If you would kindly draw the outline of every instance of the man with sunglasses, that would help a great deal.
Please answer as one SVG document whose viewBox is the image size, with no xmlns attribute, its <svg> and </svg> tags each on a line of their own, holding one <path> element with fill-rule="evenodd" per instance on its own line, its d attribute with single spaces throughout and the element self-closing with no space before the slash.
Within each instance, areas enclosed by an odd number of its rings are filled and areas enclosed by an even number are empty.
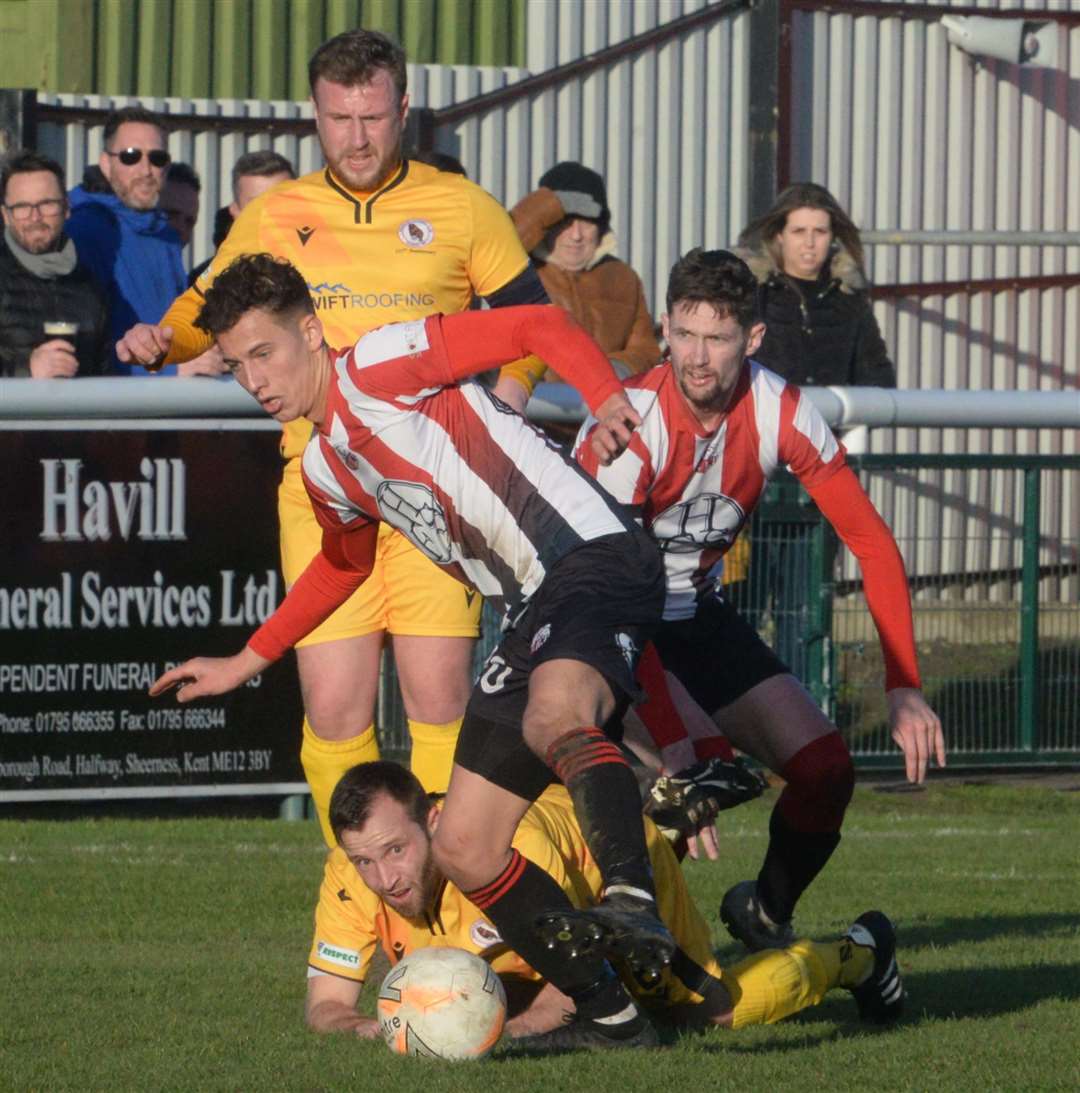
<svg viewBox="0 0 1080 1093">
<path fill-rule="evenodd" d="M 74 244 L 64 231 L 68 210 L 62 169 L 56 162 L 29 150 L 8 157 L 0 171 L 0 200 L 3 222 L 3 238 L 0 242 L 0 375 L 43 379 L 98 375 L 107 370 L 109 351 L 105 341 L 107 308 L 103 294 L 79 260 Z"/>
<path fill-rule="evenodd" d="M 141 107 L 125 107 L 110 114 L 104 128 L 104 147 L 98 165 L 112 192 L 94 193 L 77 186 L 70 194 L 72 214 L 67 227 L 81 258 L 108 298 L 110 340 L 112 344 L 137 322 L 157 323 L 186 284 L 179 239 L 158 204 L 170 156 L 165 147 L 165 134 L 156 116 Z M 113 358 L 116 372 L 129 375 L 132 367 Z M 159 374 L 176 374 L 175 365 L 162 369 Z"/>
</svg>

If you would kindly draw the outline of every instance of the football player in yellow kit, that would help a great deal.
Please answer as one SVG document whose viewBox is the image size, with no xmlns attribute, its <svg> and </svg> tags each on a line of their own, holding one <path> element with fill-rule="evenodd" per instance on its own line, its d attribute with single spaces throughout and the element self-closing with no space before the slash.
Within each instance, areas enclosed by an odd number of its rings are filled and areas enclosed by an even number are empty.
<svg viewBox="0 0 1080 1093">
<path fill-rule="evenodd" d="M 352 345 L 360 333 L 386 323 L 466 310 L 477 295 L 494 307 L 548 301 L 507 214 L 484 190 L 466 179 L 402 157 L 402 133 L 408 109 L 404 52 L 377 31 L 352 30 L 327 41 L 312 56 L 309 73 L 318 132 L 327 168 L 281 184 L 244 208 L 205 274 L 172 305 L 159 326 L 137 325 L 117 344 L 119 359 L 149 366 L 190 359 L 209 348 L 210 338 L 194 326 L 207 287 L 239 254 L 265 252 L 289 259 L 304 275 L 331 347 Z M 458 730 L 471 685 L 473 644 L 479 630 L 480 598 L 430 562 L 397 531 L 382 527 L 373 575 L 342 608 L 298 645 L 297 656 L 305 707 L 301 758 L 327 843 L 334 845 L 326 814 L 330 794 L 340 775 L 355 763 L 379 757 L 373 720 L 383 635 L 393 634 L 395 660 L 413 743 L 412 767 L 429 791 L 445 791 Z M 282 569 L 287 586 L 293 584 L 320 548 L 321 534 L 301 480 L 299 457 L 312 428 L 303 419 L 285 427 L 281 448 L 286 464 L 279 494 Z M 495 392 L 517 409 L 524 409 L 535 362 L 524 361 L 503 372 Z"/>
<path fill-rule="evenodd" d="M 376 1019 L 357 1013 L 356 1004 L 377 944 L 393 963 L 422 946 L 453 946 L 478 954 L 504 979 L 510 1001 L 509 1034 L 534 1051 L 612 1046 L 565 1033 L 574 1005 L 505 945 L 491 921 L 436 870 L 429 842 L 441 809 L 407 770 L 391 762 L 359 764 L 344 775 L 331 796 L 330 820 L 339 845 L 327 856 L 309 959 L 306 1020 L 315 1031 L 350 1031 L 365 1038 L 379 1035 Z M 629 979 L 627 984 L 645 1006 L 665 1008 L 677 1021 L 734 1028 L 774 1022 L 819 1002 L 830 989 L 843 988 L 853 992 L 864 1020 L 889 1022 L 901 1015 L 903 992 L 895 961 L 895 941 L 891 924 L 881 912 L 865 912 L 840 941 L 823 943 L 801 939 L 786 949 L 756 954 L 722 970 L 713 954 L 709 928 L 693 901 L 672 850 L 649 821 L 645 824 L 660 913 L 679 946 L 660 981 L 649 989 Z M 554 784 L 532 805 L 518 827 L 514 848 L 554 878 L 578 908 L 597 902 L 602 886 L 599 870 L 589 854 L 564 787 Z"/>
</svg>

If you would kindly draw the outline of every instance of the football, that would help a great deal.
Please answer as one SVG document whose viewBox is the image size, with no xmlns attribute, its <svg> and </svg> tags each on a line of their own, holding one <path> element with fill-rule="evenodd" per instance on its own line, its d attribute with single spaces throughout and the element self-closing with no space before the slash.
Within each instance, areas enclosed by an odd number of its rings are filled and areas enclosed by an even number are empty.
<svg viewBox="0 0 1080 1093">
<path fill-rule="evenodd" d="M 429 947 L 411 953 L 389 971 L 380 988 L 377 1003 L 378 1021 L 388 1046 L 394 1053 L 458 1060 L 482 1058 L 490 1052 L 501 1036 L 506 1016 L 506 996 L 501 980 L 481 958 L 462 949 Z"/>
</svg>

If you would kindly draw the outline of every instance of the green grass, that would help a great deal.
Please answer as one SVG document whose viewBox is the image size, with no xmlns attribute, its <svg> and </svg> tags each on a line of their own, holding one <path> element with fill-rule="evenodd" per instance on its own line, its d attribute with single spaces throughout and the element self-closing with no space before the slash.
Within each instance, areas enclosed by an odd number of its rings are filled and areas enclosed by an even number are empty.
<svg viewBox="0 0 1080 1093">
<path fill-rule="evenodd" d="M 824 1005 L 773 1028 L 669 1036 L 666 1051 L 450 1065 L 392 1057 L 381 1044 L 309 1034 L 302 1024 L 305 963 L 322 855 L 315 824 L 223 820 L 0 822 L 0 1088 L 16 1090 L 456 1090 L 473 1092 L 483 1084 L 523 1091 L 680 1090 L 1074 1090 L 1080 1087 L 1080 795 L 1045 789 L 935 785 L 925 793 L 857 792 L 836 857 L 799 907 L 800 933 L 834 937 L 858 912 L 877 905 L 896 918 L 909 999 L 906 1020 L 888 1031 L 859 1026 L 849 995 L 832 994 Z M 718 901 L 728 883 L 753 874 L 763 850 L 768 805 L 758 802 L 725 816 L 723 861 L 686 866 L 692 888 L 715 928 Z M 733 945 L 722 943 L 722 959 L 738 958 Z"/>
</svg>

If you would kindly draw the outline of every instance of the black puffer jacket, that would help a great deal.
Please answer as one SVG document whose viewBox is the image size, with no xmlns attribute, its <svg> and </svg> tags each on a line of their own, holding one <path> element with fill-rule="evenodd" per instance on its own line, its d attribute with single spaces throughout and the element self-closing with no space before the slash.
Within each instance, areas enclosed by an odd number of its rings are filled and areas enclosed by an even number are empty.
<svg viewBox="0 0 1080 1093">
<path fill-rule="evenodd" d="M 64 320 L 78 323 L 79 329 L 76 339 L 76 354 L 79 360 L 79 376 L 96 376 L 109 374 L 109 356 L 106 345 L 107 304 L 100 289 L 80 264 L 70 273 L 57 278 L 39 278 L 26 269 L 11 252 L 0 231 L 0 375 L 8 377 L 29 377 L 29 357 L 34 348 L 47 340 L 42 327 L 46 321 Z"/>
<path fill-rule="evenodd" d="M 866 282 L 847 250 L 839 249 L 814 283 L 783 275 L 766 251 L 740 251 L 760 283 L 762 316 L 768 330 L 755 359 L 791 382 L 801 385 L 852 385 L 896 387 L 896 375 L 866 293 Z"/>
</svg>

